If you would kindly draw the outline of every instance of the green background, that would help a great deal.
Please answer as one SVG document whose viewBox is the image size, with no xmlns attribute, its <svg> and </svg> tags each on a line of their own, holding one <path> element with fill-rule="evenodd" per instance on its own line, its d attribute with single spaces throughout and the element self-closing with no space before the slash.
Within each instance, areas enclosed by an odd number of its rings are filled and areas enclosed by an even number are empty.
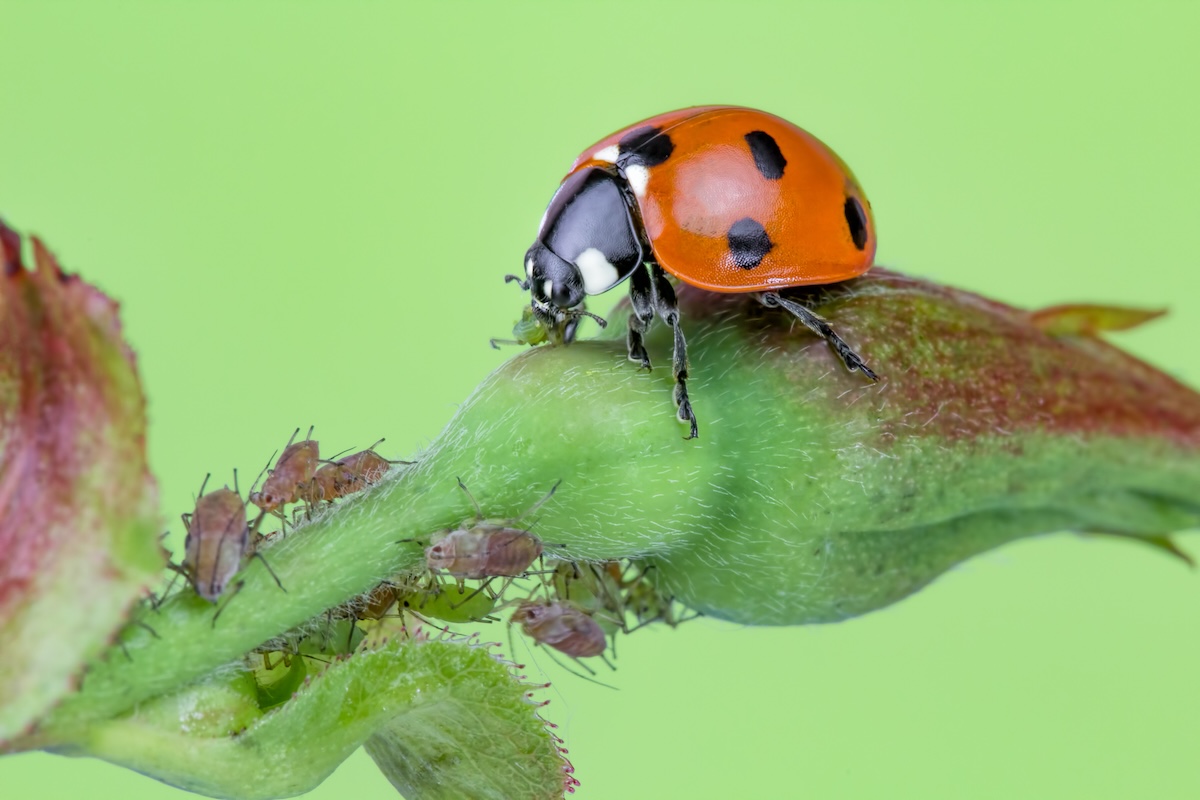
<svg viewBox="0 0 1200 800">
<path fill-rule="evenodd" d="M 1171 307 L 1171 316 L 1119 342 L 1186 381 L 1200 385 L 1200 303 L 1193 233 L 1200 215 L 1197 92 L 1197 3 L 751 3 L 508 3 L 0 3 L 0 214 L 20 230 L 42 234 L 65 263 L 118 298 L 150 398 L 150 458 L 160 481 L 163 516 L 178 520 L 206 472 L 254 474 L 296 426 L 314 424 L 326 453 L 388 437 L 384 452 L 400 458 L 432 439 L 481 377 L 510 354 L 489 350 L 487 338 L 507 334 L 523 299 L 501 276 L 518 269 L 544 206 L 575 154 L 606 133 L 651 114 L 692 104 L 733 103 L 765 108 L 816 132 L 851 164 L 872 200 L 880 235 L 878 262 L 1025 306 L 1092 301 Z M 616 693 L 573 678 L 519 643 L 517 657 L 554 680 L 547 714 L 561 726 L 583 785 L 578 797 L 1195 798 L 1199 795 L 1200 576 L 1138 545 L 1061 536 L 1005 548 L 966 564 L 914 598 L 870 617 L 824 628 L 751 629 L 705 620 L 620 641 Z M 0 760 L 0 792 L 6 797 L 176 798 L 183 793 L 102 762 L 32 754 Z M 394 797 L 369 760 L 359 752 L 310 797 Z"/>
</svg>

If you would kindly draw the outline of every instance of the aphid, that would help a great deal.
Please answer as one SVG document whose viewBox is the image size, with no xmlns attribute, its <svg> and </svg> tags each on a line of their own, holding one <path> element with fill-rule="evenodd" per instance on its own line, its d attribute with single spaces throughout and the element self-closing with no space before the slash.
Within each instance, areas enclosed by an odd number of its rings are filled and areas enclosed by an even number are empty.
<svg viewBox="0 0 1200 800">
<path fill-rule="evenodd" d="M 580 316 L 573 316 L 566 319 L 560 324 L 548 325 L 534 313 L 532 307 L 525 306 L 521 318 L 514 325 L 511 339 L 491 338 L 490 343 L 494 349 L 499 349 L 500 344 L 536 346 L 548 342 L 555 344 L 569 343 L 574 340 L 576 329 L 580 320 Z M 578 309 L 581 316 L 592 316 L 604 324 L 600 318 L 586 313 L 585 306 L 581 304 Z"/>
<path fill-rule="evenodd" d="M 391 465 L 396 464 L 408 465 L 414 462 L 385 459 L 373 450 L 385 439 L 381 439 L 367 449 L 325 464 L 316 470 L 305 499 L 311 504 L 323 501 L 329 502 L 363 490 L 379 482 L 387 473 Z"/>
<path fill-rule="evenodd" d="M 401 586 L 389 581 L 384 581 L 371 590 L 361 603 L 354 607 L 354 618 L 365 620 L 378 620 L 385 616 L 390 609 L 395 605 L 402 591 Z"/>
<path fill-rule="evenodd" d="M 607 637 L 600 625 L 589 615 L 573 604 L 561 601 L 553 601 L 546 603 L 523 601 L 512 613 L 512 622 L 520 625 L 525 634 L 536 641 L 553 648 L 573 658 L 580 658 L 602 655 L 607 646 Z"/>
<path fill-rule="evenodd" d="M 764 306 L 783 308 L 830 345 L 846 367 L 875 381 L 876 375 L 824 319 L 800 303 L 779 293 L 782 288 L 836 283 L 864 274 L 872 265 L 876 247 L 875 227 L 865 194 L 846 164 L 816 137 L 781 118 L 755 109 L 708 105 L 661 114 L 611 134 L 584 151 L 554 194 L 525 258 L 525 277 L 506 276 L 531 293 L 531 311 L 550 330 L 563 330 L 565 343 L 570 343 L 582 311 L 584 298 L 603 293 L 629 278 L 632 309 L 627 338 L 629 360 L 651 367 L 642 339 L 657 314 L 674 332 L 675 403 L 678 418 L 689 425 L 689 439 L 699 435 L 687 391 L 688 363 L 676 295 L 667 273 L 683 282 L 712 292 L 753 293 Z"/>
<path fill-rule="evenodd" d="M 245 559 L 257 556 L 282 590 L 282 585 L 260 553 L 256 552 L 250 538 L 246 514 L 246 506 L 236 488 L 237 483 L 235 470 L 235 490 L 230 490 L 227 486 L 207 494 L 203 493 L 210 475 L 205 477 L 194 511 L 180 516 L 187 529 L 184 561 L 178 569 L 189 581 L 198 595 L 211 603 L 216 603 L 224 593 L 231 579 L 240 571 Z M 242 587 L 240 580 L 234 593 Z"/>
<path fill-rule="evenodd" d="M 314 477 L 319 461 L 319 448 L 317 440 L 311 440 L 311 427 L 305 440 L 293 443 L 299 428 L 293 434 L 283 452 L 266 478 L 261 491 L 250 493 L 249 500 L 265 513 L 272 513 L 282 517 L 280 510 L 284 505 L 298 501 L 310 494 Z"/>
<path fill-rule="evenodd" d="M 495 610 L 498 597 L 478 590 L 469 590 L 458 585 L 436 584 L 432 589 L 406 595 L 399 598 L 401 604 L 404 608 L 421 616 L 449 623 L 462 624 L 484 621 L 492 621 L 488 616 Z"/>
<path fill-rule="evenodd" d="M 471 501 L 476 511 L 475 519 L 464 521 L 459 528 L 443 532 L 425 551 L 428 569 L 436 573 L 445 573 L 458 580 L 460 588 L 464 579 L 478 580 L 493 577 L 515 578 L 525 575 L 534 562 L 541 557 L 544 549 L 542 541 L 527 530 L 513 527 L 521 519 L 534 512 L 551 498 L 561 481 L 555 483 L 548 493 L 532 507 L 515 519 L 501 522 L 484 519 L 481 508 L 460 479 L 458 485 Z"/>
</svg>

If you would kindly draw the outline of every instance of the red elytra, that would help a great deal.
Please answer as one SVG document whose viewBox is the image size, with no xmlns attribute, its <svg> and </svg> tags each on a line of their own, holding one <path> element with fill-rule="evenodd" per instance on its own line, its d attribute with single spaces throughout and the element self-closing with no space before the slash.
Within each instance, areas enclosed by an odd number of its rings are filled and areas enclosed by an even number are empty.
<svg viewBox="0 0 1200 800">
<path fill-rule="evenodd" d="M 585 297 L 602 293 L 629 279 L 631 307 L 627 345 L 629 358 L 648 369 L 651 363 L 642 340 L 656 315 L 674 330 L 673 365 L 677 418 L 690 425 L 689 439 L 699 434 L 687 389 L 687 349 L 674 289 L 666 274 L 705 290 L 753 294 L 766 307 L 783 309 L 828 343 L 846 367 L 875 381 L 876 375 L 826 321 L 795 298 L 780 295 L 781 289 L 853 279 L 871 267 L 876 247 L 876 234 L 868 200 L 850 170 L 827 146 L 797 126 L 765 112 L 735 106 L 704 106 L 661 114 L 625 128 L 597 142 L 580 156 L 553 196 L 525 259 L 525 276 L 506 276 L 530 293 L 532 314 L 554 340 L 570 345 L 582 316 L 606 322 L 583 309 Z"/>
<path fill-rule="evenodd" d="M 570 175 L 588 167 L 613 165 L 617 161 L 605 157 L 630 136 L 651 128 L 670 138 L 673 152 L 660 163 L 649 167 L 645 191 L 635 194 L 645 230 L 658 262 L 667 272 L 692 285 L 716 292 L 746 292 L 838 282 L 862 275 L 872 266 L 876 248 L 875 225 L 865 193 L 850 169 L 829 147 L 807 131 L 775 115 L 753 109 L 733 106 L 700 106 L 660 114 L 617 131 L 588 148 L 573 164 Z M 741 266 L 729 245 L 729 230 L 746 217 L 762 225 L 773 245 L 754 268 Z"/>
</svg>

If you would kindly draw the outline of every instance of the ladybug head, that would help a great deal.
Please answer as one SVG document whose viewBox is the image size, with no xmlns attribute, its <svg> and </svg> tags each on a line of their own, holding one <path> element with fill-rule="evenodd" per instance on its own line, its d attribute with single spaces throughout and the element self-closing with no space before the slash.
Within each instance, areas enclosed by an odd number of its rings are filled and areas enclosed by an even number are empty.
<svg viewBox="0 0 1200 800">
<path fill-rule="evenodd" d="M 585 294 L 582 276 L 579 269 L 573 264 L 559 257 L 539 240 L 527 251 L 525 259 L 526 270 L 530 283 L 530 290 L 535 301 L 543 306 L 551 305 L 560 309 L 569 309 L 578 305 L 583 301 Z"/>
<path fill-rule="evenodd" d="M 625 179 L 612 170 L 589 166 L 567 176 L 550 202 L 534 245 L 526 252 L 525 265 L 535 307 L 547 311 L 574 309 L 588 296 L 605 292 L 629 276 L 644 261 L 634 196 Z"/>
</svg>

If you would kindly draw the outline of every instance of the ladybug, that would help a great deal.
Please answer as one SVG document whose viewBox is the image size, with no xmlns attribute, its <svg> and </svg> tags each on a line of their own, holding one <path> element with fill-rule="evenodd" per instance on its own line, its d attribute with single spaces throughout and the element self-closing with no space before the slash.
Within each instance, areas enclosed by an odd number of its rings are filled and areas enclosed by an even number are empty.
<svg viewBox="0 0 1200 800">
<path fill-rule="evenodd" d="M 601 139 L 578 158 L 549 203 L 535 241 L 525 255 L 525 278 L 506 276 L 530 293 L 535 318 L 569 344 L 583 315 L 606 322 L 580 308 L 586 296 L 601 294 L 629 278 L 632 307 L 627 338 L 629 360 L 651 367 L 642 339 L 656 315 L 674 330 L 675 400 L 678 418 L 690 425 L 689 439 L 699 434 L 687 391 L 687 353 L 675 292 L 666 272 L 685 283 L 714 292 L 753 293 L 764 306 L 783 308 L 829 344 L 848 368 L 876 381 L 876 375 L 818 314 L 777 291 L 790 287 L 833 283 L 859 276 L 871 267 L 877 244 L 869 202 L 851 171 L 828 147 L 803 129 L 766 112 L 735 106 L 702 106 L 673 111 L 644 120 Z"/>
</svg>

